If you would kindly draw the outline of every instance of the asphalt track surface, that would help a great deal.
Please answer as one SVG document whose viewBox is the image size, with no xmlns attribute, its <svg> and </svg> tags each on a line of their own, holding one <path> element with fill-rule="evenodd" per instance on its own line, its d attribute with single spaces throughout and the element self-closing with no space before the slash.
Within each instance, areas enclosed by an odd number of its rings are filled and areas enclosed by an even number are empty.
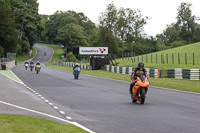
<svg viewBox="0 0 200 133">
<path fill-rule="evenodd" d="M 71 117 L 73 122 L 75 121 L 97 133 L 200 133 L 200 95 L 174 91 L 165 89 L 150 87 L 144 105 L 136 104 L 131 102 L 128 92 L 129 83 L 125 82 L 91 76 L 81 75 L 79 80 L 74 80 L 72 73 L 53 69 L 42 66 L 41 72 L 39 74 L 29 71 L 25 71 L 23 66 L 19 66 L 13 69 L 14 73 L 28 86 L 38 92 L 51 102 L 58 106 L 67 115 Z M 52 56 L 52 49 L 46 46 L 36 45 L 37 51 L 37 55 L 34 59 L 34 62 L 38 60 L 42 63 L 46 63 Z M 47 56 L 44 56 L 44 51 L 47 51 Z"/>
</svg>

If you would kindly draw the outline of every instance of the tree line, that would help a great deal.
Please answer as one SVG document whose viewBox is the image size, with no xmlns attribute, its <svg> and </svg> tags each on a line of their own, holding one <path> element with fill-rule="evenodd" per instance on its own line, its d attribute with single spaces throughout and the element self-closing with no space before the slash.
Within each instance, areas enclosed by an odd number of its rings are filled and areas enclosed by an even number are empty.
<svg viewBox="0 0 200 133">
<path fill-rule="evenodd" d="M 16 53 L 18 54 L 16 55 L 22 55 L 29 52 L 32 47 L 36 41 L 38 41 L 41 31 L 42 33 L 41 19 L 39 14 L 38 13 L 38 5 L 37 0 L 0 0 L 0 56 L 5 55 L 9 52 Z"/>
<path fill-rule="evenodd" d="M 157 34 L 156 37 L 148 36 L 144 31 L 144 27 L 147 23 L 148 17 L 143 15 L 139 10 L 135 10 L 128 8 L 122 8 L 124 7 L 117 8 L 113 2 L 108 4 L 105 10 L 100 14 L 98 24 L 94 24 L 84 13 L 78 13 L 74 11 L 58 11 L 51 15 L 38 15 L 38 5 L 37 0 L 1 0 L 0 3 L 0 55 L 5 54 L 8 52 L 16 52 L 19 54 L 27 53 L 36 41 L 41 41 L 64 45 L 68 53 L 74 48 L 72 47 L 103 46 L 109 47 L 109 51 L 115 58 L 120 57 L 123 53 L 128 52 L 134 53 L 136 55 L 145 54 L 158 51 L 162 49 L 164 45 L 166 49 L 200 41 L 199 37 L 200 31 L 200 26 L 197 22 L 197 16 L 192 15 L 191 4 L 189 3 L 181 3 L 177 10 L 176 22 L 166 26 L 166 28 L 161 34 Z"/>
<path fill-rule="evenodd" d="M 120 53 L 130 51 L 130 47 L 135 54 L 140 54 L 148 52 L 154 52 L 159 50 L 158 44 L 155 38 L 152 37 L 146 38 L 143 29 L 148 17 L 142 15 L 139 10 L 133 10 L 129 8 L 122 8 L 117 9 L 114 3 L 109 3 L 105 11 L 100 14 L 99 19 L 99 23 L 95 25 L 87 16 L 82 13 L 77 13 L 73 11 L 69 11 L 61 12 L 63 11 L 58 11 L 52 15 L 48 16 L 44 15 L 42 17 L 45 23 L 43 26 L 44 30 L 42 33 L 41 39 L 48 42 L 58 43 L 62 44 L 66 47 L 68 51 L 72 51 L 72 48 L 82 46 L 82 47 L 93 46 L 104 46 L 109 47 L 109 52 L 116 57 L 122 56 Z"/>
</svg>

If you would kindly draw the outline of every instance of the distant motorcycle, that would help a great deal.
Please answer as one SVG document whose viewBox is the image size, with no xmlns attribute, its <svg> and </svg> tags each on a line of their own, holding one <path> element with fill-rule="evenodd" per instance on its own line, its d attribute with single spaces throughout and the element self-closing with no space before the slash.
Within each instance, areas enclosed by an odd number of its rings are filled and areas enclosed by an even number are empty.
<svg viewBox="0 0 200 133">
<path fill-rule="evenodd" d="M 74 79 L 78 79 L 79 77 L 80 72 L 80 68 L 78 67 L 77 66 L 74 70 L 74 74 L 73 72 L 74 75 Z"/>
<path fill-rule="evenodd" d="M 40 65 L 36 65 L 35 70 L 37 74 L 40 72 L 41 66 Z"/>
<path fill-rule="evenodd" d="M 147 78 L 144 74 L 139 74 L 141 75 L 138 75 L 136 82 L 132 89 L 133 93 L 131 95 L 132 102 L 136 102 L 138 101 L 142 104 L 144 104 L 145 100 L 145 96 L 147 93 L 149 85 L 149 82 Z"/>
<path fill-rule="evenodd" d="M 30 70 L 32 71 L 34 67 L 34 64 L 30 64 Z"/>
<path fill-rule="evenodd" d="M 25 69 L 26 71 L 29 65 L 28 63 L 25 63 Z"/>
</svg>

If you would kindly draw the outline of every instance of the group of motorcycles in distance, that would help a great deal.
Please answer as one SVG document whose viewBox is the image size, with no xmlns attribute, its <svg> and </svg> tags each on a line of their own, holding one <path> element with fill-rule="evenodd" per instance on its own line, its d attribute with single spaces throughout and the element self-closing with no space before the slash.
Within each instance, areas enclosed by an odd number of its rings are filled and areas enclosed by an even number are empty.
<svg viewBox="0 0 200 133">
<path fill-rule="evenodd" d="M 25 62 L 24 67 L 25 65 L 25 70 L 29 69 L 27 68 L 29 67 L 31 72 L 32 71 L 33 71 L 34 66 L 34 62 L 32 60 L 29 64 L 29 62 Z M 36 73 L 38 74 L 40 71 L 41 67 L 39 62 L 37 62 L 35 68 Z"/>
</svg>

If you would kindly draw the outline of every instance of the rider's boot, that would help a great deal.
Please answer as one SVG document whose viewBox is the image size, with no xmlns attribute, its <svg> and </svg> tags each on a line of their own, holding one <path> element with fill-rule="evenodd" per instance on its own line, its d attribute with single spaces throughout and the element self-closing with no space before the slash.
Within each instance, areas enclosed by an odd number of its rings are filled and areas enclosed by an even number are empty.
<svg viewBox="0 0 200 133">
<path fill-rule="evenodd" d="M 133 86 L 133 83 L 130 84 L 129 93 L 132 94 L 133 94 L 132 90 Z"/>
</svg>

